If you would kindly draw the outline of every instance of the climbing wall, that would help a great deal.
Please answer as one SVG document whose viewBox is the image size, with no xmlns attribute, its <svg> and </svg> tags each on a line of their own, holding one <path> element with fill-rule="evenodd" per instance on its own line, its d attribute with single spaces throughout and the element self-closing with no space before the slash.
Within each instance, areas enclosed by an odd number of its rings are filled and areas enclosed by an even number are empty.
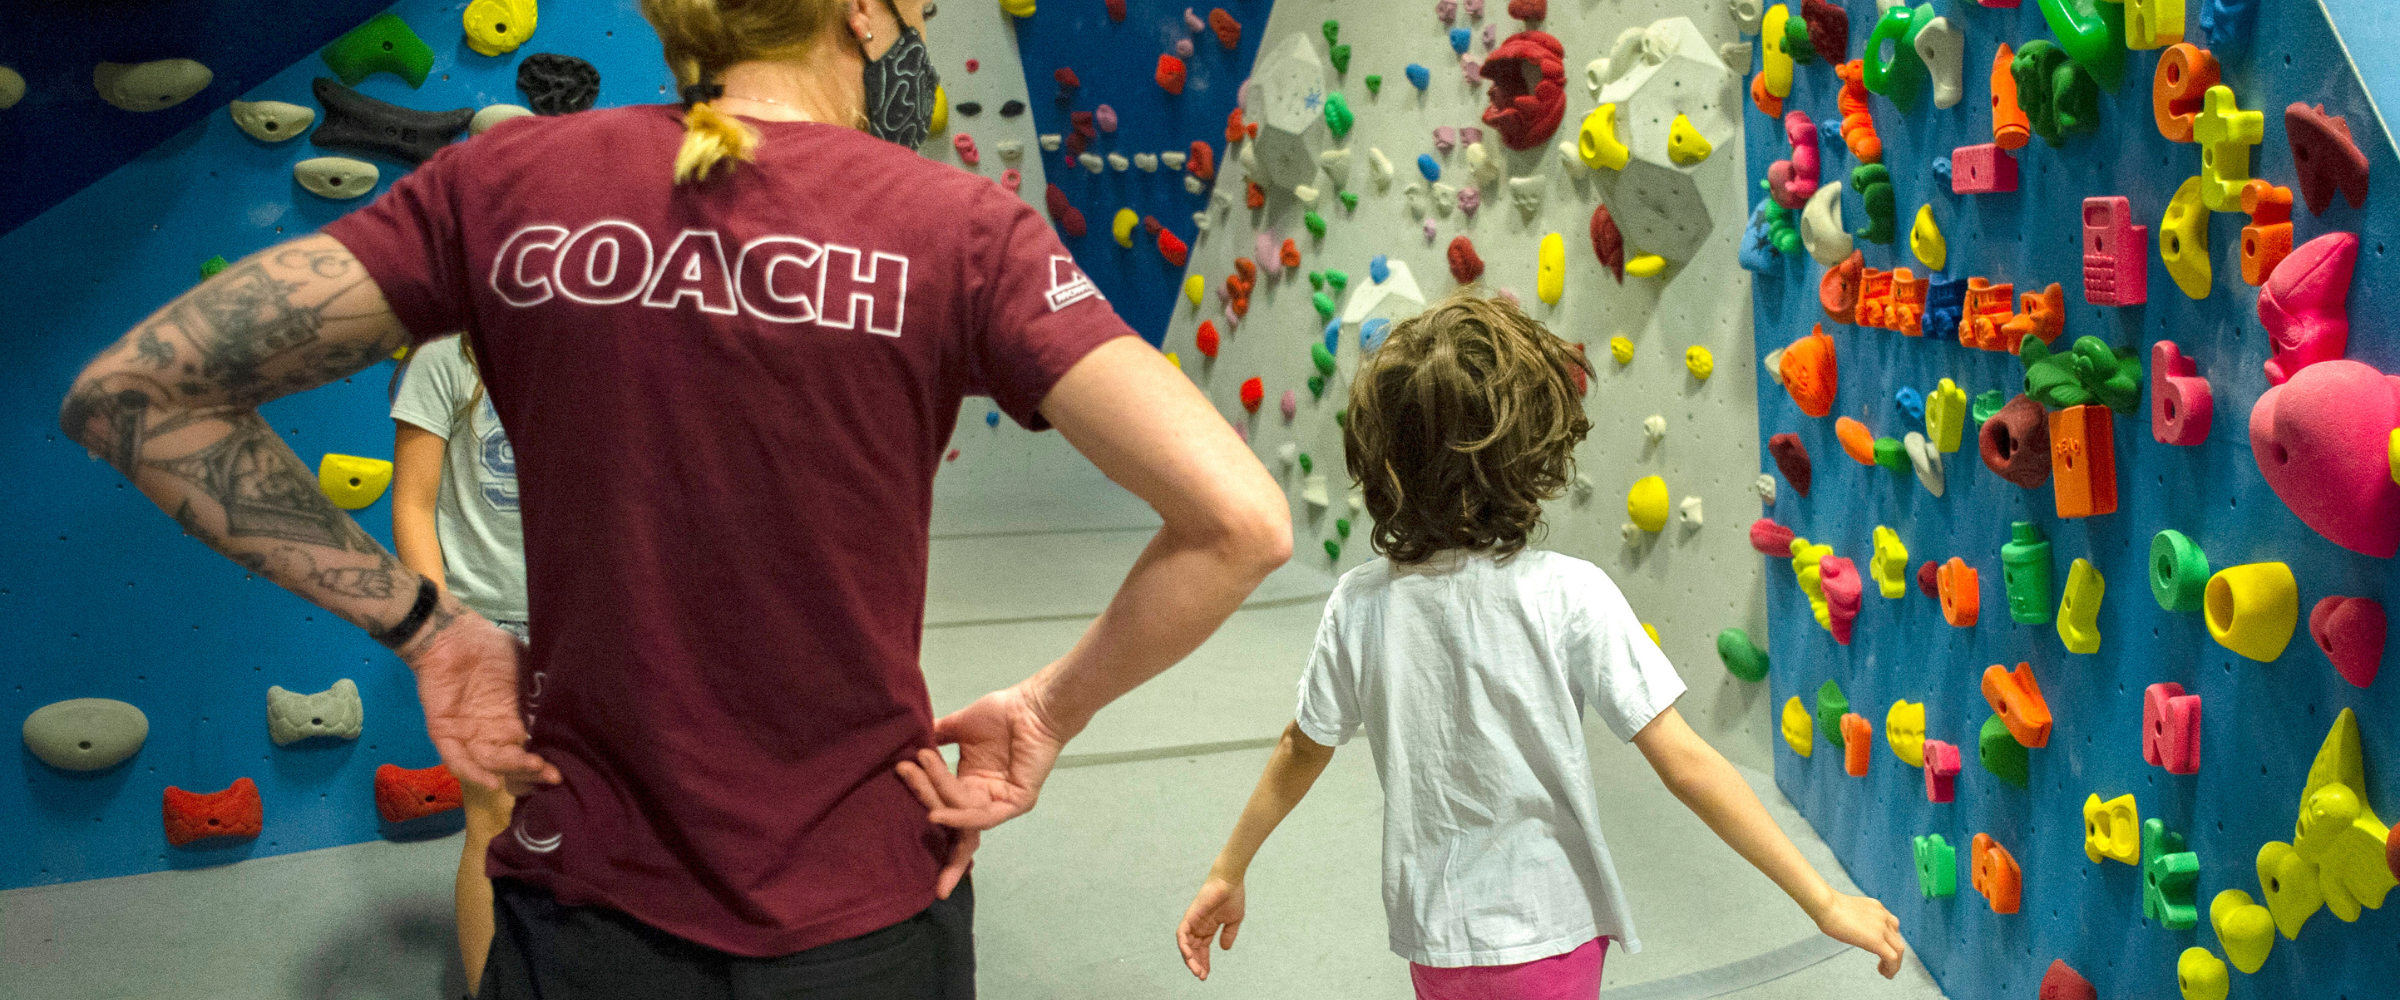
<svg viewBox="0 0 2400 1000">
<path fill-rule="evenodd" d="M 2063 450 L 2032 443 L 2021 467 L 2048 480 L 2022 488 L 1985 465 L 1971 407 L 1960 451 L 1942 455 L 1940 496 L 1919 481 L 1901 438 L 1926 427 L 1896 396 L 1933 396 L 1944 379 L 1972 397 L 2026 392 L 2027 367 L 2005 350 L 1967 346 L 1949 319 L 1914 335 L 1834 318 L 1828 308 L 1873 301 L 1876 282 L 1850 296 L 1805 249 L 1769 259 L 1753 284 L 1757 343 L 1762 356 L 1824 328 L 1838 359 L 1838 384 L 1821 416 L 1803 412 L 1810 346 L 1787 351 L 1791 387 L 1758 382 L 1759 435 L 1794 434 L 1811 460 L 1814 488 L 1803 498 L 1784 475 L 1769 517 L 1831 553 L 1807 576 L 1833 595 L 1846 568 L 1865 591 L 1843 643 L 1817 621 L 1791 557 L 1767 555 L 1772 695 L 1807 754 L 1776 742 L 1776 778 L 1863 885 L 1901 917 L 1904 933 L 1953 998 L 2031 998 L 2056 959 L 2108 996 L 2383 997 L 2400 962 L 2400 907 L 2316 909 L 2290 938 L 2260 929 L 2301 915 L 2319 885 L 2374 906 L 2391 883 L 2377 822 L 2347 804 L 2400 811 L 2400 692 L 2384 665 L 2382 608 L 2355 604 L 2325 623 L 2349 678 L 2311 638 L 2310 615 L 2330 596 L 2394 601 L 2395 564 L 2336 544 L 2302 521 L 2261 470 L 2250 428 L 2273 431 L 2263 450 L 2289 493 L 2326 523 L 2384 524 L 2394 485 L 2383 444 L 2400 417 L 2373 372 L 2302 369 L 2279 399 L 2300 399 L 2312 384 L 2347 387 L 2254 426 L 2276 348 L 2261 320 L 2260 290 L 2242 280 L 2246 213 L 2205 211 L 2174 243 L 2214 272 L 2185 293 L 2159 242 L 2178 186 L 2203 171 L 2202 149 L 2163 137 L 2151 101 L 2160 52 L 2115 50 L 2122 81 L 2098 88 L 2098 129 L 2017 148 L 2014 191 L 1954 194 L 1951 151 L 1995 141 L 1991 69 L 1996 47 L 2057 39 L 2039 2 L 2005 9 L 1952 0 L 1926 8 L 1964 36 L 1964 100 L 1939 110 L 1926 92 L 1907 113 L 1882 93 L 1866 101 L 1892 188 L 1893 242 L 1855 241 L 1865 269 L 2013 283 L 2018 294 L 2060 283 L 2061 352 L 2088 335 L 2103 349 L 2082 354 L 2094 394 L 2125 411 L 2085 410 L 2040 421 L 2045 430 L 2087 417 L 2113 441 L 2114 476 L 2098 471 L 2096 429 Z M 2292 189 L 2291 244 L 2342 231 L 2358 235 L 2355 276 L 2347 282 L 2348 341 L 2320 355 L 2400 372 L 2390 244 L 2400 243 L 2400 187 L 2392 142 L 2318 3 L 2261 0 L 2210 37 L 2192 0 L 2184 37 L 2214 54 L 2239 109 L 2265 111 L 2249 175 Z M 2322 213 L 2309 209 L 2284 118 L 2293 101 L 2344 117 L 2376 180 L 2362 207 L 2335 193 Z M 1784 106 L 1833 127 L 1821 140 L 1823 181 L 1849 180 L 1860 161 L 1843 140 L 1836 73 L 1822 59 L 1798 67 Z M 1931 802 L 1926 771 L 1899 758 L 1887 716 L 1897 700 L 1922 706 L 1921 736 L 1959 749 L 1953 801 Z M 1921 566 L 1954 560 L 1977 575 L 1972 625 L 1953 624 L 1917 580 Z M 1783 180 L 1792 153 L 1780 120 L 1747 108 L 1749 178 Z M 2015 913 L 1997 912 L 1972 871 L 1979 835 L 2004 848 L 2021 874 Z M 2169 570 L 2163 597 L 2153 594 L 2156 535 L 2179 531 L 2207 562 Z M 2164 767 L 2145 762 L 2145 697 L 2154 684 L 2175 684 L 2199 703 L 2159 700 Z M 2062 518 L 2081 475 L 2115 484 L 2114 512 Z M 2108 306 L 2082 272 L 2097 249 L 2097 279 L 2147 277 L 2146 301 Z M 2085 383 L 2065 359 L 2052 359 L 2031 380 L 2060 410 Z M 2214 403 L 2203 420 L 2196 382 L 2161 384 L 2152 351 L 2171 341 Z M 1840 708 L 1814 719 L 1829 682 L 1868 727 L 1858 756 L 1846 752 Z M 1985 670 L 2027 664 L 2051 719 L 2044 739 L 2028 698 Z M 2084 198 L 2124 197 L 2135 233 L 2107 221 L 2086 236 Z M 1890 469 L 1849 458 L 1836 423 L 1848 419 L 1869 461 L 1880 438 L 1904 447 Z M 1850 0 L 1847 57 L 1868 52 L 1878 4 Z M 1917 839 L 1934 834 L 1956 855 L 1930 852 L 1927 882 L 1955 878 L 1954 895 L 1921 892 Z M 1929 207 L 1947 258 L 1909 242 L 1919 207 Z M 2305 249 L 2268 276 L 2300 286 L 2280 301 L 2306 300 Z M 1850 230 L 1869 228 L 1868 204 L 1846 183 L 1839 214 Z M 2019 590 L 2028 621 L 2014 617 L 2004 576 L 2029 580 L 2039 569 L 2050 584 Z M 2227 571 L 2222 602 L 2171 584 Z M 1987 742 L 1995 760 L 2024 756 L 2021 785 L 1982 764 Z M 2327 817 L 2295 834 L 2305 788 Z M 2138 819 L 2182 840 L 2144 849 Z M 2003 549 L 2021 522 L 2048 547 Z M 1899 577 L 1900 597 L 1881 597 L 1879 558 Z M 2020 731 L 1986 732 L 1999 706 L 2009 707 Z M 2097 839 L 2086 855 L 2086 800 L 2095 795 Z M 2145 907 L 2145 874 L 2157 876 L 2164 906 Z M 2236 650 L 2212 638 L 2211 614 L 2224 621 Z M 2166 5 L 2098 5 L 2108 16 Z M 2295 336 L 2294 359 L 2326 342 Z M 2321 306 L 2289 329 L 2321 328 Z M 2236 890 L 2276 912 L 2242 910 Z"/>
<path fill-rule="evenodd" d="M 191 126 L 0 237 L 0 293 L 19 335 L 0 338 L 0 469 L 15 486 L 0 496 L 0 513 L 23 529 L 19 542 L 0 547 L 0 641 L 13 651 L 0 666 L 0 718 L 16 721 L 65 698 L 107 698 L 133 704 L 147 716 L 148 739 L 130 759 L 95 772 L 56 769 L 19 743 L 19 780 L 0 782 L 0 808 L 20 846 L 0 861 L 0 889 L 203 865 L 376 839 L 437 834 L 456 827 L 456 815 L 385 825 L 374 804 L 374 772 L 382 763 L 417 769 L 436 764 L 406 668 L 351 627 L 259 580 L 193 541 L 117 475 L 56 434 L 56 407 L 71 379 L 92 354 L 199 278 L 202 261 L 218 254 L 231 259 L 310 231 L 365 201 L 322 199 L 294 181 L 295 162 L 334 153 L 303 138 L 268 144 L 245 135 L 227 112 L 228 99 L 285 101 L 320 111 L 310 81 L 333 72 L 315 48 L 375 11 L 361 11 L 277 72 L 221 72 L 210 88 L 167 110 L 132 113 L 101 103 L 90 83 L 92 58 L 178 57 L 237 67 L 251 39 L 194 29 L 183 48 L 85 53 L 79 76 L 54 68 L 33 74 L 27 102 L 0 114 L 10 130 L 34 127 L 20 112 L 71 115 L 79 133 L 152 127 L 153 116 L 187 114 Z M 529 101 L 516 85 L 520 60 L 533 52 L 565 53 L 590 61 L 601 73 L 597 106 L 672 101 L 655 34 L 629 5 L 545 5 L 532 38 L 514 52 L 486 57 L 465 44 L 460 4 L 406 1 L 389 7 L 430 49 L 423 85 L 380 72 L 357 83 L 360 93 L 415 109 L 444 110 Z M 971 131 L 985 146 L 978 172 L 999 178 L 995 143 L 1035 144 L 1030 116 L 1003 119 L 999 107 L 1028 97 L 998 11 L 987 4 L 961 4 L 940 13 L 927 38 L 952 103 L 949 132 L 928 139 L 925 153 L 958 165 L 952 136 Z M 389 363 L 263 409 L 307 462 L 331 452 L 388 460 L 393 432 L 386 393 L 396 370 Z M 160 817 L 166 787 L 216 793 L 247 777 L 257 787 L 264 820 L 259 836 L 169 846 Z M 322 736 L 281 746 L 270 738 L 265 701 L 270 684 L 304 694 L 325 691 L 348 677 L 365 711 L 356 739 Z M 389 500 L 355 512 L 365 529 L 389 544 Z M 382 193 L 408 166 L 375 158 Z M 1042 169 L 1030 155 L 1021 166 L 1038 204 Z M 1030 449 L 990 462 L 995 470 L 1030 460 Z M 988 109 L 970 117 L 955 105 L 969 100 Z"/>
</svg>

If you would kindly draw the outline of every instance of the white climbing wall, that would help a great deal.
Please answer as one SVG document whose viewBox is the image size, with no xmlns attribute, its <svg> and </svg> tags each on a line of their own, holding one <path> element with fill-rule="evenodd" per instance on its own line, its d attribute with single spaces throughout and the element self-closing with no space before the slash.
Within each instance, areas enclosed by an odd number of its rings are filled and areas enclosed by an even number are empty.
<svg viewBox="0 0 2400 1000">
<path fill-rule="evenodd" d="M 1420 153 L 1436 153 L 1447 185 L 1475 184 L 1464 146 L 1442 156 L 1432 142 L 1435 126 L 1482 127 L 1485 86 L 1468 86 L 1432 0 L 1279 0 L 1264 29 L 1263 53 L 1300 34 L 1324 56 L 1323 21 L 1341 20 L 1339 40 L 1353 48 L 1349 73 L 1328 79 L 1349 100 L 1357 126 L 1329 147 L 1353 150 L 1346 186 L 1361 195 L 1356 211 L 1343 209 L 1330 178 L 1314 178 L 1328 233 L 1313 240 L 1289 190 L 1271 190 L 1265 210 L 1246 209 L 1240 156 L 1220 154 L 1217 187 L 1227 208 L 1210 209 L 1210 227 L 1193 245 L 1189 270 L 1210 286 L 1198 309 L 1181 299 L 1163 345 L 1230 418 L 1247 426 L 1254 449 L 1287 486 L 1295 520 L 1295 567 L 1333 575 L 1372 557 L 1362 516 L 1348 513 L 1339 429 L 1333 420 L 1359 358 L 1355 326 L 1343 331 L 1336 375 L 1321 401 L 1310 397 L 1311 345 L 1322 337 L 1305 272 L 1330 268 L 1346 272 L 1352 292 L 1367 284 L 1369 259 L 1378 253 L 1407 264 L 1430 301 L 1453 289 L 1444 253 L 1453 235 L 1470 236 L 1486 264 L 1485 286 L 1514 290 L 1531 313 L 1567 339 L 1586 343 L 1597 372 L 1588 407 L 1595 427 L 1578 458 L 1593 491 L 1553 504 L 1544 546 L 1594 561 L 1615 578 L 1692 686 L 1680 707 L 1697 728 L 1736 761 L 1764 769 L 1771 726 L 1764 687 L 1732 680 L 1717 662 L 1712 641 L 1719 628 L 1739 625 L 1764 644 L 1763 560 L 1748 548 L 1745 528 L 1761 512 L 1750 485 L 1759 472 L 1748 274 L 1735 265 L 1735 247 L 1746 216 L 1739 128 L 1691 173 L 1712 224 L 1694 255 L 1654 278 L 1628 276 L 1620 287 L 1592 254 L 1588 222 L 1602 198 L 1632 200 L 1618 178 L 1563 164 L 1556 151 L 1598 102 L 1584 84 L 1585 63 L 1608 54 L 1620 31 L 1672 16 L 1690 17 L 1712 54 L 1720 43 L 1745 40 L 1726 5 L 1633 0 L 1601 5 L 1552 0 L 1544 29 L 1565 44 L 1568 102 L 1558 133 L 1537 149 L 1514 153 L 1497 144 L 1503 177 L 1484 187 L 1478 213 L 1432 213 L 1438 234 L 1429 242 L 1402 195 Z M 1144 523 L 1149 512 L 1096 474 L 1057 436 L 983 424 L 989 405 L 976 400 L 961 414 L 957 459 L 937 483 L 936 534 L 1020 530 L 1070 523 L 1109 528 Z M 1261 276 L 1246 320 L 1229 325 L 1218 291 L 1235 258 L 1253 254 L 1262 228 L 1299 241 L 1303 264 L 1279 278 Z M 1662 475 L 1678 509 L 1689 496 L 1702 499 L 1704 526 L 1687 529 L 1676 516 L 1662 533 L 1623 540 L 1626 490 L 1644 475 Z M 1535 297 L 1536 245 L 1554 231 L 1567 246 L 1565 293 L 1554 307 Z M 1310 455 L 1334 493 L 1332 509 L 1319 512 L 1303 499 L 1304 475 L 1277 458 L 1287 441 Z M 1507 16 L 1505 0 L 1491 0 L 1479 18 L 1461 11 L 1455 23 L 1475 31 L 1469 58 L 1483 58 L 1485 24 L 1502 39 L 1526 26 Z M 1508 179 L 1541 176 L 1542 203 L 1530 219 L 1511 204 Z M 1716 103 L 1727 120 L 1741 122 L 1741 65 L 1735 64 Z M 1242 412 L 1238 386 L 1253 375 L 1264 379 L 1267 397 L 1255 418 Z M 1358 522 L 1337 565 L 1320 548 L 1344 515 Z M 1222 336 L 1219 357 L 1204 360 L 1193 339 L 1201 320 L 1214 320 Z M 1696 344 L 1713 352 L 1715 372 L 1704 381 L 1686 371 L 1685 350 Z M 1396 168 L 1388 189 L 1371 180 L 1367 149 L 1380 148 Z M 946 68 L 957 60 L 944 47 L 966 45 L 963 17 L 936 49 Z M 1608 341 L 1621 334 L 1636 345 L 1633 362 L 1612 361 Z M 1403 70 L 1412 61 L 1431 69 L 1431 86 L 1417 92 Z M 1664 439 L 1649 444 L 1642 423 L 1652 414 L 1666 418 Z M 1300 397 L 1296 419 L 1284 421 L 1277 404 L 1287 389 Z M 981 82 L 997 83 L 994 55 L 985 54 Z M 982 18 L 982 3 L 943 9 Z M 1381 95 L 1369 96 L 1364 78 L 1381 74 Z M 986 172 L 997 175 L 985 136 Z"/>
</svg>

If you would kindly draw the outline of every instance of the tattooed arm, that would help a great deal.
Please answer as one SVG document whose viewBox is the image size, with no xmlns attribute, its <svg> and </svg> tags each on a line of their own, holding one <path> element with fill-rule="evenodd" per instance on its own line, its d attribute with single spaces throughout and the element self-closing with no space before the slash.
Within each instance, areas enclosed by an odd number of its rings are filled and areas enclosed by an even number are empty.
<svg viewBox="0 0 2400 1000">
<path fill-rule="evenodd" d="M 406 330 L 360 263 L 337 241 L 319 234 L 271 248 L 232 266 L 161 309 L 100 354 L 75 382 L 60 411 L 64 432 L 116 468 L 191 535 L 235 562 L 360 627 L 396 650 L 418 673 L 429 729 L 446 762 L 463 778 L 485 785 L 556 775 L 521 747 L 525 736 L 515 705 L 516 646 L 494 627 L 446 596 L 409 629 L 422 578 L 402 565 L 319 490 L 314 473 L 258 414 L 259 404 L 359 372 L 410 341 Z"/>
</svg>

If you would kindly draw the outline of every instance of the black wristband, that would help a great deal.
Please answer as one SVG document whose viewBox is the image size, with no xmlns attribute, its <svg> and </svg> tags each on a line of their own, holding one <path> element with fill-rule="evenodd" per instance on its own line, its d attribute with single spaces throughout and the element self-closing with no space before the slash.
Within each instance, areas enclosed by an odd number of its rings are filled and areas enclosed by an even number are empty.
<svg viewBox="0 0 2400 1000">
<path fill-rule="evenodd" d="M 415 600 L 409 612 L 397 623 L 390 628 L 372 636 L 378 642 L 395 651 L 414 637 L 430 617 L 438 602 L 439 591 L 429 578 L 421 578 Z"/>
</svg>

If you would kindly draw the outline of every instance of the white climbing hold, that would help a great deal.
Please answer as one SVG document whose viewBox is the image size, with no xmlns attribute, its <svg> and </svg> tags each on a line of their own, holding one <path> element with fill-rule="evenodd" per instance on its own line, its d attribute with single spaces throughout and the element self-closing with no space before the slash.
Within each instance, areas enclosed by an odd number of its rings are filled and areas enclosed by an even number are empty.
<svg viewBox="0 0 2400 1000">
<path fill-rule="evenodd" d="M 1202 193 L 1206 190 L 1205 185 L 1196 175 L 1184 174 L 1184 185 L 1189 193 L 1197 195 Z"/>
<path fill-rule="evenodd" d="M 1604 56 L 1589 61 L 1585 69 L 1585 81 L 1588 95 L 1596 97 L 1600 90 L 1613 78 L 1611 61 Z"/>
<path fill-rule="evenodd" d="M 1220 211 L 1225 211 L 1230 209 L 1233 203 L 1230 191 L 1218 190 L 1213 196 L 1211 200 L 1212 207 Z"/>
<path fill-rule="evenodd" d="M 1370 174 L 1379 190 L 1387 189 L 1393 177 L 1393 165 L 1385 154 L 1378 148 L 1370 147 L 1368 151 Z"/>
<path fill-rule="evenodd" d="M 1435 211 L 1446 218 L 1456 204 L 1456 188 L 1444 182 L 1437 181 L 1431 185 L 1430 194 Z"/>
<path fill-rule="evenodd" d="M 1206 211 L 1195 211 L 1192 215 L 1195 227 L 1200 232 L 1206 233 L 1210 227 L 1210 221 Z M 1187 178 L 1187 181 L 1196 182 L 1196 178 Z"/>
<path fill-rule="evenodd" d="M 1803 207 L 1800 229 L 1804 245 L 1811 256 L 1825 267 L 1837 266 L 1850 255 L 1854 246 L 1852 235 L 1843 229 L 1840 206 L 1840 195 L 1844 185 L 1840 180 L 1823 183 Z"/>
<path fill-rule="evenodd" d="M 1040 146 L 1046 151 L 1056 151 L 1060 149 L 1063 140 L 1061 135 L 1052 133 L 1044 133 L 1037 136 Z"/>
<path fill-rule="evenodd" d="M 1780 362 L 1784 352 L 1784 348 L 1779 348 L 1770 352 L 1761 359 L 1770 379 L 1777 385 L 1783 384 Z"/>
<path fill-rule="evenodd" d="M 1957 105 L 1963 97 L 1963 35 L 1944 17 L 1933 17 L 1919 32 L 1914 44 L 1916 53 L 1927 68 L 1931 78 L 1935 108 L 1945 109 Z"/>
<path fill-rule="evenodd" d="M 1412 215 L 1422 217 L 1426 215 L 1429 207 L 1426 186 L 1421 182 L 1411 182 L 1403 188 L 1404 203 Z"/>
<path fill-rule="evenodd" d="M 1261 168 L 1250 168 L 1251 175 L 1265 185 L 1288 188 L 1305 182 L 1317 171 L 1319 154 L 1328 146 L 1329 132 L 1324 113 L 1327 93 L 1323 63 L 1308 33 L 1292 32 L 1270 52 L 1260 55 L 1251 78 L 1251 91 L 1245 104 L 1250 119 L 1258 123 L 1259 131 L 1245 147 L 1245 167 L 1249 167 L 1249 150 L 1254 146 Z"/>
<path fill-rule="evenodd" d="M 1297 443 L 1286 442 L 1278 448 L 1277 456 L 1281 465 L 1287 469 L 1296 465 L 1300 453 Z"/>
<path fill-rule="evenodd" d="M 1512 178 L 1508 181 L 1508 190 L 1512 205 L 1529 220 L 1539 213 L 1544 196 L 1546 176 L 1537 174 L 1528 176 Z"/>
<path fill-rule="evenodd" d="M 1079 155 L 1078 162 L 1089 172 L 1095 174 L 1101 173 L 1105 166 L 1105 162 L 1100 155 L 1088 151 Z"/>
<path fill-rule="evenodd" d="M 94 87 L 104 101 L 124 110 L 139 112 L 155 111 L 174 106 L 206 89 L 213 80 L 213 72 L 204 65 L 191 59 L 175 58 L 132 64 L 103 62 L 96 65 L 93 74 Z"/>
<path fill-rule="evenodd" d="M 22 740 L 34 755 L 53 767 L 71 771 L 94 771 L 108 768 L 135 754 L 145 742 L 150 727 L 146 716 L 138 707 L 116 699 L 78 698 L 55 702 L 29 713 L 22 726 Z"/>
<path fill-rule="evenodd" d="M 1688 528 L 1700 528 L 1703 524 L 1703 502 L 1700 496 L 1687 496 L 1680 505 L 1680 514 L 1681 522 Z"/>
<path fill-rule="evenodd" d="M 352 740 L 358 739 L 363 727 L 363 707 L 357 687 L 349 678 L 342 678 L 325 691 L 309 694 L 293 692 L 273 685 L 267 691 L 267 721 L 270 738 L 279 747 L 306 739 L 324 737 Z"/>
<path fill-rule="evenodd" d="M 535 114 L 530 109 L 519 105 L 502 103 L 491 105 L 481 109 L 470 119 L 469 129 L 470 135 L 480 135 L 502 121 Z M 237 122 L 239 118 L 238 106 L 243 102 L 235 102 Z"/>
<path fill-rule="evenodd" d="M 1754 51 L 1752 43 L 1745 41 L 1721 43 L 1718 48 L 1718 58 L 1728 66 L 1747 66 L 1751 61 Z"/>
<path fill-rule="evenodd" d="M 1620 533 L 1621 538 L 1624 542 L 1631 543 L 1635 542 L 1646 534 L 1635 524 L 1629 521 L 1621 524 Z"/>
<path fill-rule="evenodd" d="M 1574 501 L 1579 504 L 1589 501 L 1596 489 L 1594 482 L 1586 475 L 1578 473 L 1571 486 Z"/>
<path fill-rule="evenodd" d="M 1500 172 L 1500 166 L 1497 158 L 1492 155 L 1485 144 L 1477 143 L 1468 147 L 1465 156 L 1471 171 L 1482 183 L 1488 184 L 1498 179 Z"/>
<path fill-rule="evenodd" d="M 375 187 L 379 179 L 379 170 L 374 164 L 344 157 L 318 157 L 297 162 L 293 169 L 296 180 L 309 192 L 331 199 L 348 199 L 365 195 Z"/>
<path fill-rule="evenodd" d="M 1321 154 L 1319 159 L 1321 171 L 1337 191 L 1348 187 L 1351 171 L 1351 151 L 1347 149 L 1334 149 Z"/>
<path fill-rule="evenodd" d="M 1663 415 L 1654 414 L 1645 418 L 1642 424 L 1645 436 L 1649 442 L 1654 443 L 1662 441 L 1667 431 L 1667 423 Z"/>
<path fill-rule="evenodd" d="M 1744 34 L 1756 34 L 1760 32 L 1764 13 L 1762 0 L 1727 0 L 1728 5 L 1737 23 L 1739 31 Z"/>
<path fill-rule="evenodd" d="M 1246 178 L 1255 181 L 1262 181 L 1261 169 L 1256 150 L 1258 145 L 1254 142 L 1248 142 L 1241 145 L 1237 155 L 1237 162 L 1241 165 Z"/>
<path fill-rule="evenodd" d="M 26 84 L 21 74 L 8 66 L 0 66 L 0 111 L 11 108 L 21 101 L 26 92 Z"/>
<path fill-rule="evenodd" d="M 1305 477 L 1302 495 L 1304 500 L 1312 509 L 1322 510 L 1330 506 L 1330 493 L 1326 473 L 1316 472 Z"/>
<path fill-rule="evenodd" d="M 253 138 L 266 142 L 279 142 L 293 138 L 305 132 L 315 119 L 316 113 L 313 108 L 279 101 L 236 101 L 229 103 L 229 114 L 238 127 Z"/>
<path fill-rule="evenodd" d="M 1910 459 L 1916 475 L 1921 484 L 1935 497 L 1943 497 L 1945 488 L 1944 465 L 1941 453 L 1919 432 L 1911 431 L 1904 438 L 1904 448 Z"/>
<path fill-rule="evenodd" d="M 1106 156 L 1106 161 L 1110 169 L 1117 172 L 1122 172 L 1130 168 L 1132 164 L 1131 160 L 1123 154 L 1112 152 Z"/>
<path fill-rule="evenodd" d="M 1160 162 L 1156 154 L 1144 152 L 1134 154 L 1131 161 L 1135 167 L 1147 173 L 1155 173 L 1159 167 Z"/>
<path fill-rule="evenodd" d="M 1365 509 L 1365 503 L 1362 497 L 1354 494 L 1347 497 L 1347 505 L 1353 514 L 1362 513 Z"/>
<path fill-rule="evenodd" d="M 1168 151 L 1158 154 L 1158 162 L 1170 170 L 1182 170 L 1186 164 L 1187 154 L 1180 151 Z"/>
<path fill-rule="evenodd" d="M 1292 192 L 1296 200 L 1304 204 L 1313 203 L 1318 199 L 1320 193 L 1318 189 L 1309 185 L 1298 185 L 1293 188 Z"/>
<path fill-rule="evenodd" d="M 1021 140 L 1008 140 L 995 143 L 994 148 L 1003 159 L 1010 162 L 1017 162 L 1023 156 L 1023 146 Z"/>
<path fill-rule="evenodd" d="M 1752 485 L 1752 491 L 1758 495 L 1762 503 L 1772 505 L 1775 501 L 1777 494 L 1777 488 L 1775 480 L 1772 475 L 1762 473 L 1756 477 Z"/>
</svg>

